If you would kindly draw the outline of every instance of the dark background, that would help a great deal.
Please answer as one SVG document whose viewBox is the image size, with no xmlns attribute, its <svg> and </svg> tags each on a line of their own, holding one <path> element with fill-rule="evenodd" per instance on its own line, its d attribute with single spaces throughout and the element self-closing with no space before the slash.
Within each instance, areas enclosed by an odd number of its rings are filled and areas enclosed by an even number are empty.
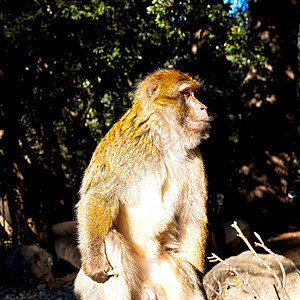
<svg viewBox="0 0 300 300">
<path fill-rule="evenodd" d="M 74 206 L 78 200 L 78 191 L 83 173 L 98 142 L 120 116 L 130 107 L 136 83 L 149 73 L 161 68 L 176 68 L 204 81 L 202 100 L 214 117 L 210 139 L 201 144 L 209 181 L 209 213 L 211 229 L 216 231 L 221 222 L 241 217 L 264 237 L 299 229 L 299 149 L 299 103 L 297 97 L 299 56 L 297 47 L 299 26 L 296 0 L 248 0 L 240 10 L 229 13 L 230 5 L 218 0 L 164 1 L 96 1 L 74 1 L 52 0 L 18 1 L 0 0 L 0 79 L 1 91 L 0 114 L 0 250 L 6 253 L 21 244 L 36 244 L 48 249 L 51 224 L 74 219 Z M 222 237 L 216 244 L 222 246 Z"/>
</svg>

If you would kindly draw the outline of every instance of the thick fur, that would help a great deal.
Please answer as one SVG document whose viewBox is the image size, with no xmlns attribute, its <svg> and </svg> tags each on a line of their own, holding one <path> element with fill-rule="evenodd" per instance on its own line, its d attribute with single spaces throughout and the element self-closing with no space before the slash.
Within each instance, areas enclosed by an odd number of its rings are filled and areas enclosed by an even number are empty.
<svg viewBox="0 0 300 300">
<path fill-rule="evenodd" d="M 105 242 L 107 255 L 110 262 L 113 267 L 118 266 L 118 270 L 119 274 L 118 277 L 112 277 L 104 283 L 98 283 L 87 276 L 84 272 L 82 268 L 80 270 L 75 281 L 75 289 L 74 291 L 78 299 L 88 299 L 92 300 L 109 299 L 122 299 L 126 300 L 133 299 L 140 299 L 141 289 L 141 282 L 138 276 L 138 273 L 126 243 L 121 235 L 114 230 L 111 230 L 107 236 Z"/>
<path fill-rule="evenodd" d="M 200 85 L 187 75 L 173 70 L 163 70 L 148 76 L 138 87 L 133 106 L 112 128 L 99 144 L 85 173 L 80 193 L 82 197 L 77 206 L 80 249 L 82 256 L 83 266 L 75 280 L 75 294 L 80 299 L 129 299 L 186 299 L 195 300 L 206 299 L 200 288 L 201 284 L 198 274 L 204 272 L 204 260 L 206 236 L 206 201 L 207 195 L 204 165 L 197 146 L 203 138 L 207 138 L 205 119 L 202 131 L 191 131 L 185 128 L 185 118 L 188 112 L 178 93 L 178 88 L 184 84 L 196 88 Z M 107 268 L 116 269 L 119 275 L 105 278 Z"/>
</svg>

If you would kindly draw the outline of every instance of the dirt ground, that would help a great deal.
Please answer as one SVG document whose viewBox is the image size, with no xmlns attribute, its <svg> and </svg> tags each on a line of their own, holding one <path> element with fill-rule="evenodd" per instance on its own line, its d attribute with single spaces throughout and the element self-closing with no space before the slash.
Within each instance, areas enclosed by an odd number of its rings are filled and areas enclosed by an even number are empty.
<svg viewBox="0 0 300 300">
<path fill-rule="evenodd" d="M 7 280 L 5 282 L 0 282 L 0 300 L 8 299 L 12 300 L 21 299 L 30 299 L 71 300 L 75 300 L 73 293 L 73 284 L 77 273 L 72 273 L 63 277 L 57 278 L 50 281 L 41 283 L 41 282 L 29 280 L 23 280 L 11 281 Z M 265 242 L 273 252 L 283 255 L 293 261 L 300 270 L 300 231 L 295 232 L 290 232 L 284 233 L 269 239 Z"/>
<path fill-rule="evenodd" d="M 7 282 L 0 284 L 0 299 L 2 300 L 7 299 L 11 300 L 24 299 L 33 299 L 70 300 L 74 300 L 75 298 L 73 294 L 73 284 L 77 273 L 72 273 L 60 278 L 57 278 L 50 281 L 41 283 L 36 281 L 23 281 Z"/>
</svg>

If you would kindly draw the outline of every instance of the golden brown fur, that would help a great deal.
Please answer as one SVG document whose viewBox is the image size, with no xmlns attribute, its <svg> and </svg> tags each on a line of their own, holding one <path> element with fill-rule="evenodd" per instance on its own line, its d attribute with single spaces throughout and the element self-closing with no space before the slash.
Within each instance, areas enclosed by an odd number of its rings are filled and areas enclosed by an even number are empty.
<svg viewBox="0 0 300 300">
<path fill-rule="evenodd" d="M 98 145 L 84 176 L 80 192 L 81 198 L 77 206 L 77 211 L 80 248 L 82 256 L 82 267 L 75 283 L 75 292 L 78 298 L 85 299 L 206 299 L 201 291 L 198 273 L 204 272 L 204 260 L 206 236 L 206 179 L 203 162 L 197 146 L 203 138 L 208 137 L 206 132 L 208 119 L 205 107 L 192 96 L 191 91 L 199 87 L 199 83 L 187 75 L 174 70 L 162 70 L 148 76 L 138 87 L 132 108 L 116 123 Z M 117 276 L 107 276 L 110 270 L 117 271 Z M 185 93 L 186 88 L 190 94 Z"/>
</svg>

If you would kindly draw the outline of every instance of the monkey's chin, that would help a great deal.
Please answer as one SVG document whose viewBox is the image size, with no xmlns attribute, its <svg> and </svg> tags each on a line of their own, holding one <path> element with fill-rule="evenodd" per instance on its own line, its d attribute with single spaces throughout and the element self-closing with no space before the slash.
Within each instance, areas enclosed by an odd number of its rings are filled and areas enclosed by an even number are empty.
<svg viewBox="0 0 300 300">
<path fill-rule="evenodd" d="M 196 122 L 194 120 L 193 123 L 185 122 L 185 124 L 182 134 L 183 132 L 183 137 L 181 140 L 181 146 L 182 146 L 187 149 L 191 149 L 196 148 L 200 144 L 202 140 L 209 138 L 209 134 L 210 124 L 207 122 L 200 121 Z"/>
<path fill-rule="evenodd" d="M 208 118 L 207 120 L 194 121 L 190 119 L 186 118 L 185 123 L 186 121 L 186 128 L 190 131 L 198 133 L 202 133 L 201 134 L 201 138 L 208 138 L 210 126 Z M 202 137 L 203 134 L 204 137 Z"/>
</svg>

